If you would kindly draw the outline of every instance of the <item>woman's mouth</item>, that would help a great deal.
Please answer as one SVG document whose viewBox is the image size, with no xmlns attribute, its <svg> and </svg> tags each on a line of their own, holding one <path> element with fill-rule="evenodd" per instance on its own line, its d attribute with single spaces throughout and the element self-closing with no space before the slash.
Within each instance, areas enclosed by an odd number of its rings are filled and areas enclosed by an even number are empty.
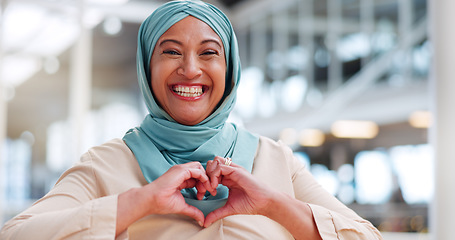
<svg viewBox="0 0 455 240">
<path fill-rule="evenodd" d="M 183 97 L 187 97 L 192 98 L 201 96 L 204 92 L 203 87 L 202 85 L 194 86 L 189 86 L 177 85 L 173 85 L 172 88 L 173 92 L 179 96 Z"/>
</svg>

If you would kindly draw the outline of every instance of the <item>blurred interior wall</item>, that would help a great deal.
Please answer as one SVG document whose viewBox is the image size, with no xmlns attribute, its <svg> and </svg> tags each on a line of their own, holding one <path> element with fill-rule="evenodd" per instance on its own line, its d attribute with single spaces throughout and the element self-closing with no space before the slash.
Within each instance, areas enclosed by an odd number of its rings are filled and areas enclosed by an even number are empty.
<svg viewBox="0 0 455 240">
<path fill-rule="evenodd" d="M 86 14 L 86 9 L 85 2 L 81 1 L 78 6 L 79 14 L 79 20 L 80 34 L 71 51 L 70 79 L 69 100 L 69 119 L 71 127 L 72 151 L 71 156 L 74 156 L 73 162 L 76 162 L 85 151 L 82 146 L 84 140 L 82 134 L 87 123 L 85 122 L 90 111 L 92 102 L 92 62 L 93 36 L 92 31 L 84 22 L 84 14 Z"/>
<path fill-rule="evenodd" d="M 432 95 L 432 110 L 434 114 L 434 122 L 433 126 L 430 130 L 430 141 L 434 147 L 435 171 L 435 188 L 434 198 L 430 212 L 430 231 L 434 240 L 444 240 L 453 239 L 453 217 L 455 214 L 455 176 L 454 172 L 455 166 L 454 156 L 455 114 L 453 103 L 455 103 L 455 69 L 453 65 L 455 62 L 455 29 L 452 25 L 455 20 L 455 15 L 453 11 L 455 8 L 455 1 L 451 0 L 428 0 L 430 21 L 429 28 L 429 35 L 433 49 L 433 60 L 432 73 L 430 80 Z"/>
<path fill-rule="evenodd" d="M 4 151 L 5 151 L 4 147 L 6 138 L 7 122 L 7 107 L 6 90 L 1 78 L 0 81 L 0 171 L 1 173 L 4 166 Z M 4 28 L 2 27 L 3 21 L 3 11 L 4 9 L 3 4 L 4 4 L 2 0 L 0 3 L 0 72 L 2 72 L 1 65 L 3 53 L 2 44 L 3 35 L 2 33 Z M 0 213 L 3 213 L 3 207 L 4 209 L 2 198 L 3 200 L 3 184 L 1 176 L 0 179 Z M 4 222 L 3 221 L 3 214 L 0 214 L 0 223 Z"/>
</svg>

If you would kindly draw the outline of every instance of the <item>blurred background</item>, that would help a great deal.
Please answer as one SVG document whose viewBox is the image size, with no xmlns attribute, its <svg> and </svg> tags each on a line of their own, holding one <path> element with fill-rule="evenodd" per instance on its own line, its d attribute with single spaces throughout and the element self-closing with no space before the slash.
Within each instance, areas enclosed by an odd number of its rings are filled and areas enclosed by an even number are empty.
<svg viewBox="0 0 455 240">
<path fill-rule="evenodd" d="M 243 70 L 236 107 L 230 119 L 253 132 L 287 143 L 327 190 L 383 231 L 387 239 L 428 239 L 429 205 L 434 192 L 433 149 L 428 141 L 428 128 L 431 124 L 429 78 L 432 50 L 428 40 L 427 0 L 208 0 L 223 10 L 231 19 L 238 37 Z M 157 0 L 2 0 L 0 8 L 0 144 L 0 221 L 1 225 L 48 192 L 62 172 L 73 164 L 88 148 L 114 138 L 121 138 L 127 130 L 139 124 L 147 113 L 138 88 L 135 61 L 137 34 L 140 23 L 158 6 L 167 1 Z"/>
</svg>

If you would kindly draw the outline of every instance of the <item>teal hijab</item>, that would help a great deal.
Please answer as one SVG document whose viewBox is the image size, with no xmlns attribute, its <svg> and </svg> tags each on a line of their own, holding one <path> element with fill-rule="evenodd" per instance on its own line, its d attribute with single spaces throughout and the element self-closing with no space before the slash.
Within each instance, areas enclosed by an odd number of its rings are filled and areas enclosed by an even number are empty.
<svg viewBox="0 0 455 240">
<path fill-rule="evenodd" d="M 236 37 L 231 24 L 225 14 L 212 5 L 199 1 L 171 1 L 158 8 L 142 23 L 138 33 L 137 68 L 139 85 L 149 112 L 139 127 L 131 129 L 122 138 L 134 154 L 145 178 L 148 182 L 152 182 L 173 166 L 193 161 L 199 161 L 205 168 L 208 160 L 213 160 L 215 156 L 230 157 L 236 163 L 251 171 L 258 142 L 258 137 L 226 121 L 235 104 L 241 68 Z M 189 15 L 197 18 L 209 25 L 219 36 L 224 46 L 227 66 L 225 95 L 218 107 L 211 115 L 197 125 L 189 126 L 180 124 L 170 117 L 157 103 L 152 93 L 149 84 L 150 80 L 150 60 L 156 43 L 162 34 L 176 23 Z M 228 189 L 220 184 L 217 189 L 217 196 L 212 196 L 207 193 L 203 200 L 197 200 L 195 188 L 181 190 L 187 203 L 198 208 L 206 215 L 210 212 L 224 205 L 228 196 Z"/>
</svg>

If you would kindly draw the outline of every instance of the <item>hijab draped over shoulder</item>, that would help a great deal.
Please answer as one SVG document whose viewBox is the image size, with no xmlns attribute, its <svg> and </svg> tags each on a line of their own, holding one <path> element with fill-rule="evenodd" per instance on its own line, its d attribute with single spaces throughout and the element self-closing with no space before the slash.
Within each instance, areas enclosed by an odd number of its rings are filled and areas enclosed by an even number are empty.
<svg viewBox="0 0 455 240">
<path fill-rule="evenodd" d="M 207 162 L 216 156 L 229 157 L 236 163 L 251 171 L 258 143 L 258 137 L 226 121 L 235 104 L 241 69 L 236 37 L 231 24 L 225 14 L 212 5 L 199 1 L 171 1 L 156 9 L 142 24 L 138 32 L 137 67 L 138 79 L 140 88 L 149 112 L 139 127 L 131 129 L 122 138 L 134 154 L 145 178 L 148 182 L 152 182 L 174 165 L 198 160 L 205 168 Z M 149 84 L 154 79 L 150 79 L 150 60 L 156 43 L 162 34 L 168 30 L 171 26 L 189 15 L 195 17 L 209 25 L 220 38 L 224 46 L 226 61 L 226 92 L 217 109 L 203 121 L 196 125 L 190 126 L 180 124 L 170 117 L 157 103 L 151 91 Z M 199 208 L 205 215 L 225 204 L 228 194 L 228 189 L 221 185 L 217 189 L 217 196 L 211 196 L 208 192 L 202 201 L 197 200 L 195 188 L 181 190 L 187 203 Z"/>
</svg>

